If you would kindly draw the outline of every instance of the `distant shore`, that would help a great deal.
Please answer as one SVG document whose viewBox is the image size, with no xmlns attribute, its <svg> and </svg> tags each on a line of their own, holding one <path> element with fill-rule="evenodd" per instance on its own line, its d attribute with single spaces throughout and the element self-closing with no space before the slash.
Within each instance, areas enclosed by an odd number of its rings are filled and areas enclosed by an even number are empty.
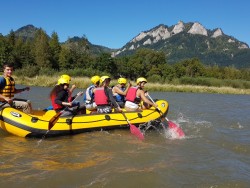
<svg viewBox="0 0 250 188">
<path fill-rule="evenodd" d="M 228 87 L 214 87 L 191 85 L 174 85 L 170 84 L 152 83 L 147 83 L 145 87 L 146 90 L 153 91 L 177 92 L 183 92 L 204 93 L 208 93 L 229 94 L 244 94 L 249 95 L 250 93 L 250 89 L 244 89 Z M 38 76 L 33 78 L 25 77 L 14 77 L 17 84 L 32 86 L 52 87 L 57 83 L 58 77 L 56 76 L 49 77 L 47 76 Z M 76 77 L 72 79 L 70 84 L 74 84 L 80 89 L 85 89 L 91 84 L 90 79 L 91 78 L 85 77 Z M 118 81 L 114 80 L 112 82 L 111 80 L 111 85 L 116 85 Z M 135 85 L 135 82 L 130 82 L 134 85 Z"/>
</svg>

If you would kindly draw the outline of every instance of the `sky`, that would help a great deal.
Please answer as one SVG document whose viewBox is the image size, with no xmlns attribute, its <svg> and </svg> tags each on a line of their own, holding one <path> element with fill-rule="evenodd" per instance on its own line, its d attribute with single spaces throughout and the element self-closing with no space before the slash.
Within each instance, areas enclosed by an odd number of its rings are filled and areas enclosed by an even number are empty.
<svg viewBox="0 0 250 188">
<path fill-rule="evenodd" d="M 20 28 L 29 24 L 43 29 L 50 37 L 53 31 L 58 34 L 60 42 L 64 42 L 70 37 L 76 36 L 81 37 L 85 36 L 93 44 L 101 45 L 107 47 L 116 49 L 122 47 L 141 32 L 149 30 L 161 24 L 168 26 L 176 25 L 180 20 L 185 23 L 192 22 L 198 22 L 208 29 L 212 30 L 220 27 L 224 33 L 250 45 L 250 0 L 211 0 L 207 1 L 201 0 L 117 0 L 2 0 L 0 6 L 1 6 L 0 17 L 0 34 L 7 35 L 11 30 L 15 31 Z"/>
</svg>

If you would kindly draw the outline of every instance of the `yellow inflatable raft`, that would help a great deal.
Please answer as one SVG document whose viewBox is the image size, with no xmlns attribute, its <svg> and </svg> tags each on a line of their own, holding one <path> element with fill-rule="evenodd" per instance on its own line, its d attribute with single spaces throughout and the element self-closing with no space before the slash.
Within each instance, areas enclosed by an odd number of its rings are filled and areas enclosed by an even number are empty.
<svg viewBox="0 0 250 188">
<path fill-rule="evenodd" d="M 40 111 L 34 111 L 32 115 L 24 113 L 16 109 L 10 107 L 6 107 L 1 110 L 0 119 L 0 126 L 3 130 L 15 135 L 22 137 L 35 137 L 40 138 L 44 136 L 49 137 L 75 134 L 92 131 L 107 130 L 122 128 L 129 128 L 128 123 L 126 119 L 122 113 L 98 114 L 86 114 L 70 116 L 63 117 L 59 117 L 59 119 L 54 122 L 53 127 L 49 130 L 49 123 L 53 117 L 55 117 L 56 113 L 54 110 L 46 111 L 48 112 Z M 156 102 L 161 112 L 160 112 L 153 107 L 150 108 L 141 112 L 124 112 L 130 124 L 137 126 L 144 123 L 161 118 L 161 116 L 165 116 L 168 110 L 168 105 L 167 101 L 163 100 L 159 100 Z"/>
</svg>

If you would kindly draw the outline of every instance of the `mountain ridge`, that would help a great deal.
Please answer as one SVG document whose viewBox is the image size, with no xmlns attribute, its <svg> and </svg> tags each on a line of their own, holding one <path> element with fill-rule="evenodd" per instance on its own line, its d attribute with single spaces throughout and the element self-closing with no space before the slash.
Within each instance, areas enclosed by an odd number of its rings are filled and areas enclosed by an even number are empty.
<svg viewBox="0 0 250 188">
<path fill-rule="evenodd" d="M 248 44 L 238 40 L 234 37 L 225 34 L 221 28 L 210 29 L 206 29 L 203 25 L 198 22 L 191 22 L 185 23 L 180 20 L 177 24 L 170 26 L 160 24 L 148 30 L 140 32 L 139 34 L 134 37 L 123 46 L 117 49 L 113 49 L 103 46 L 97 44 L 93 44 L 86 39 L 90 48 L 92 53 L 97 54 L 105 52 L 112 54 L 112 57 L 117 57 L 131 55 L 141 48 L 147 48 L 158 51 L 163 51 L 166 55 L 167 61 L 170 63 L 174 63 L 189 58 L 197 57 L 205 64 L 209 65 L 230 66 L 234 66 L 239 68 L 250 67 L 250 50 Z M 15 32 L 16 35 L 26 38 L 26 39 L 34 37 L 34 33 L 39 29 L 31 24 L 19 28 Z M 76 42 L 82 38 L 75 36 L 70 38 L 61 44 L 69 43 L 71 39 Z"/>
<path fill-rule="evenodd" d="M 184 24 L 184 22 L 180 21 L 177 24 L 169 27 L 163 24 L 159 24 L 159 25 L 149 30 L 140 32 L 139 34 L 132 39 L 117 51 L 114 55 L 118 55 L 123 51 L 128 50 L 124 48 L 133 49 L 135 49 L 135 43 L 140 41 L 146 38 L 148 40 L 144 40 L 143 45 L 145 45 L 155 43 L 159 41 L 160 40 L 164 40 L 170 38 L 174 35 L 178 34 L 185 31 L 186 29 L 186 33 L 189 33 L 195 35 L 202 35 L 215 38 L 222 36 L 225 36 L 230 38 L 231 40 L 228 42 L 238 42 L 242 45 L 238 48 L 244 49 L 249 48 L 248 44 L 240 41 L 231 36 L 224 34 L 224 33 L 221 28 L 216 28 L 212 30 L 210 30 L 206 29 L 203 25 L 198 22 L 191 22 Z M 153 41 L 148 39 L 147 37 L 153 37 Z M 128 45 L 131 44 L 130 48 Z M 190 24 L 192 25 L 190 29 Z M 170 29 L 171 31 L 168 30 Z"/>
<path fill-rule="evenodd" d="M 197 57 L 205 64 L 209 65 L 213 65 L 218 64 L 218 65 L 227 66 L 232 65 L 237 67 L 241 67 L 250 66 L 250 50 L 248 44 L 244 42 L 239 41 L 234 37 L 227 35 L 223 32 L 221 28 L 216 28 L 212 30 L 206 29 L 203 25 L 198 22 L 190 22 L 186 23 L 179 21 L 176 25 L 168 26 L 161 24 L 149 30 L 140 32 L 138 35 L 133 38 L 121 48 L 116 51 L 112 54 L 113 57 L 133 54 L 137 50 L 141 48 L 147 48 L 158 51 L 163 51 L 166 55 L 168 62 L 172 63 L 183 60 L 188 58 Z"/>
</svg>

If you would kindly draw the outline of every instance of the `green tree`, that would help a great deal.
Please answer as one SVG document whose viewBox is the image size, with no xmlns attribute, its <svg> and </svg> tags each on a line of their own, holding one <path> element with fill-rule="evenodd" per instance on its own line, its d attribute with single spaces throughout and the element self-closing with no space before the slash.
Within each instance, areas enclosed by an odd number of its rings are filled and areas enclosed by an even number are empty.
<svg viewBox="0 0 250 188">
<path fill-rule="evenodd" d="M 14 32 L 15 31 L 11 30 L 7 37 L 5 49 L 5 59 L 6 57 L 5 61 L 9 62 L 14 63 L 15 66 L 15 60 L 14 49 L 16 41 L 16 37 Z"/>
<path fill-rule="evenodd" d="M 241 79 L 241 72 L 233 66 L 227 66 L 229 67 L 224 67 L 223 70 L 224 76 L 222 76 L 226 79 Z"/>
<path fill-rule="evenodd" d="M 72 59 L 70 55 L 70 49 L 69 51 L 68 47 L 64 46 L 62 46 L 59 56 L 59 68 L 62 69 L 72 68 Z"/>
<path fill-rule="evenodd" d="M 41 68 L 51 68 L 52 66 L 51 62 L 50 61 L 51 58 L 50 53 L 49 42 L 49 38 L 46 33 L 46 32 L 41 29 L 40 29 L 35 33 L 34 44 L 34 45 L 32 49 L 33 52 L 36 65 L 37 65 Z"/>
<path fill-rule="evenodd" d="M 6 45 L 7 43 L 5 38 L 1 33 L 0 36 L 0 64 L 1 68 L 4 62 L 5 62 L 7 58 L 6 57 L 6 52 L 7 46 Z"/>
<path fill-rule="evenodd" d="M 167 64 L 162 65 L 161 68 L 161 74 L 165 81 L 172 81 L 175 77 L 176 79 L 176 74 L 175 70 L 173 66 L 166 63 Z"/>
<path fill-rule="evenodd" d="M 103 53 L 96 58 L 96 62 L 94 63 L 94 67 L 98 70 L 104 72 L 106 72 L 113 75 L 115 70 L 116 72 L 117 70 L 116 64 L 114 59 L 112 58 L 110 53 Z"/>
<path fill-rule="evenodd" d="M 85 36 L 81 38 L 77 37 L 75 37 L 71 39 L 69 39 L 65 45 L 68 47 L 71 53 L 70 54 L 70 59 L 72 59 L 73 66 L 76 68 L 86 68 L 88 67 L 89 53 L 89 43 L 86 37 Z"/>
<path fill-rule="evenodd" d="M 156 73 L 157 74 L 161 74 L 160 67 L 166 63 L 166 58 L 164 53 L 162 52 L 157 52 L 153 50 L 149 49 L 138 49 L 135 54 L 131 56 L 131 57 L 129 60 L 128 65 L 130 68 L 130 76 L 131 78 L 135 78 L 139 76 L 143 76 L 146 77 Z M 153 67 L 153 73 L 151 70 Z"/>
<path fill-rule="evenodd" d="M 177 76 L 179 78 L 183 76 L 194 77 L 203 76 L 205 73 L 205 68 L 203 64 L 201 63 L 199 59 L 195 58 L 191 59 L 188 59 L 178 63 L 174 65 Z"/>
<path fill-rule="evenodd" d="M 115 62 L 117 68 L 116 73 L 114 76 L 116 78 L 122 77 L 129 78 L 130 78 L 130 70 L 128 65 L 129 59 L 129 57 L 127 56 L 121 56 L 123 57 L 114 58 L 114 62 Z"/>
<path fill-rule="evenodd" d="M 31 67 L 35 66 L 34 54 L 33 56 L 31 48 L 32 48 L 32 42 L 30 40 L 26 40 L 22 45 L 20 55 L 21 57 L 22 67 L 28 67 L 33 66 Z"/>
<path fill-rule="evenodd" d="M 215 66 L 207 66 L 205 70 L 205 76 L 208 77 L 212 77 L 220 79 L 222 79 L 223 75 L 222 73 L 222 69 L 217 65 L 213 65 Z"/>
<path fill-rule="evenodd" d="M 50 55 L 51 59 L 50 59 L 52 66 L 52 68 L 57 69 L 59 69 L 59 57 L 61 50 L 61 46 L 59 42 L 59 38 L 57 33 L 55 32 L 53 32 L 51 36 L 51 39 L 49 41 L 50 53 L 51 53 Z"/>
</svg>

